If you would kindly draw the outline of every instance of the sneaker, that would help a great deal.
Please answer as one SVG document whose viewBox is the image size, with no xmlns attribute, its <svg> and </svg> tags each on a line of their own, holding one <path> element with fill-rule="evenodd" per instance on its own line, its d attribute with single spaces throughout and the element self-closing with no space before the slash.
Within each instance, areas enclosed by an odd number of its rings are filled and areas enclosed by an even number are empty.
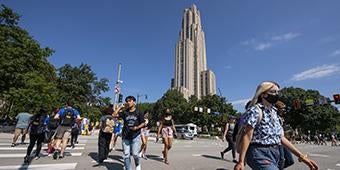
<svg viewBox="0 0 340 170">
<path fill-rule="evenodd" d="M 55 159 L 55 160 L 59 158 L 59 152 L 56 150 L 53 154 L 53 159 Z"/>
<path fill-rule="evenodd" d="M 71 147 L 73 150 L 75 147 L 74 143 Z"/>
<path fill-rule="evenodd" d="M 15 147 L 17 145 L 14 143 L 12 143 L 11 147 Z"/>
<path fill-rule="evenodd" d="M 224 159 L 224 154 L 225 153 L 221 152 L 220 151 L 221 159 Z"/>
<path fill-rule="evenodd" d="M 142 158 L 145 158 L 143 159 L 148 160 L 147 156 L 144 154 L 142 154 Z"/>
<path fill-rule="evenodd" d="M 36 156 L 35 155 L 34 160 L 36 160 L 40 159 L 40 156 Z"/>
<path fill-rule="evenodd" d="M 25 164 L 29 163 L 30 158 L 29 157 L 27 154 L 24 158 L 24 162 Z"/>
<path fill-rule="evenodd" d="M 232 162 L 236 163 L 237 165 L 238 161 L 234 159 L 233 160 Z"/>
<path fill-rule="evenodd" d="M 59 159 L 60 159 L 64 158 L 64 154 L 59 153 L 61 154 L 59 154 Z"/>
</svg>

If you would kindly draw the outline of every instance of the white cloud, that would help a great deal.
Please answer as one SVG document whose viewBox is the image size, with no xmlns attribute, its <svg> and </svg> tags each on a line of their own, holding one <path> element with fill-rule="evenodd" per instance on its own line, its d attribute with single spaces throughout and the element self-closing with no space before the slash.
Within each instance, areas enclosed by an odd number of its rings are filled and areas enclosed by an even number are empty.
<svg viewBox="0 0 340 170">
<path fill-rule="evenodd" d="M 271 47 L 272 47 L 272 44 L 270 43 L 258 43 L 260 44 L 256 44 L 254 47 L 255 50 L 258 51 L 262 51 Z"/>
<path fill-rule="evenodd" d="M 301 34 L 297 33 L 290 32 L 285 34 L 273 36 L 268 39 L 268 37 L 266 41 L 264 41 L 260 42 L 253 38 L 245 41 L 241 42 L 241 45 L 244 45 L 252 47 L 254 50 L 258 51 L 262 51 L 270 48 L 280 43 L 281 42 L 286 42 L 295 38 L 299 36 Z"/>
<path fill-rule="evenodd" d="M 255 39 L 253 37 L 252 39 L 241 42 L 242 45 L 251 45 L 255 43 Z"/>
<path fill-rule="evenodd" d="M 331 56 L 335 56 L 340 54 L 340 49 L 338 49 L 334 51 L 331 55 Z"/>
<path fill-rule="evenodd" d="M 241 105 L 245 106 L 248 101 L 252 99 L 248 98 L 247 99 L 243 99 L 230 102 L 234 105 Z"/>
<path fill-rule="evenodd" d="M 231 69 L 232 67 L 229 65 L 227 65 L 223 68 L 227 69 Z"/>
<path fill-rule="evenodd" d="M 301 34 L 297 33 L 295 33 L 289 32 L 291 33 L 281 34 L 283 35 L 273 36 L 271 39 L 271 40 L 276 41 L 286 41 L 291 40 L 299 36 Z"/>
<path fill-rule="evenodd" d="M 330 65 L 324 65 L 315 67 L 294 75 L 293 76 L 291 80 L 295 81 L 299 81 L 309 79 L 313 79 L 320 78 L 328 76 L 335 74 L 340 73 L 340 66 L 337 64 L 334 64 Z"/>
</svg>

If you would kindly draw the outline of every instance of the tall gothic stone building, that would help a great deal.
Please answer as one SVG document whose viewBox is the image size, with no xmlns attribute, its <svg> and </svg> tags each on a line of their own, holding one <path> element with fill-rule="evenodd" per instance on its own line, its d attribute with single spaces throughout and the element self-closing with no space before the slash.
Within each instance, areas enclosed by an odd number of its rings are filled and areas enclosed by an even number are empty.
<svg viewBox="0 0 340 170">
<path fill-rule="evenodd" d="M 184 10 L 181 29 L 179 35 L 179 39 L 176 44 L 175 61 L 175 74 L 173 80 L 172 78 L 171 87 L 178 90 L 183 94 L 186 99 L 193 95 L 199 99 L 203 96 L 216 94 L 216 80 L 215 75 L 212 71 L 207 68 L 207 61 L 206 54 L 205 37 L 203 29 L 201 24 L 200 13 L 195 5 L 190 6 L 192 7 Z"/>
</svg>

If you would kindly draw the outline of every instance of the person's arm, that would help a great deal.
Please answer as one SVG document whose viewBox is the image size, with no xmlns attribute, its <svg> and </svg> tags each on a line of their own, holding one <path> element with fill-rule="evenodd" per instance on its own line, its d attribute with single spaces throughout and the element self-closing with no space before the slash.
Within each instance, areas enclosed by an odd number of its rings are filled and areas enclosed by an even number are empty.
<svg viewBox="0 0 340 170">
<path fill-rule="evenodd" d="M 112 116 L 115 118 L 119 118 L 120 116 L 120 114 L 119 113 L 124 106 L 125 105 L 120 105 L 117 107 L 116 108 L 113 113 Z"/>
<path fill-rule="evenodd" d="M 245 156 L 251 141 L 253 135 L 254 129 L 252 126 L 248 125 L 246 125 L 245 131 L 245 135 L 242 137 L 241 142 L 242 140 L 241 146 L 241 150 L 239 154 L 239 160 L 237 164 L 235 165 L 234 170 L 243 170 L 244 168 L 245 160 Z"/>
<path fill-rule="evenodd" d="M 146 125 L 145 123 L 144 114 L 140 113 L 139 114 L 139 118 L 138 118 L 141 123 L 139 125 L 135 126 L 132 127 L 133 132 L 134 131 L 138 130 L 142 128 Z"/>
<path fill-rule="evenodd" d="M 172 129 L 175 135 L 177 136 L 177 132 L 175 126 L 173 118 L 172 121 Z"/>
<path fill-rule="evenodd" d="M 223 136 L 222 137 L 222 141 L 224 141 L 225 137 L 227 134 L 229 126 L 229 123 L 226 123 L 224 129 Z"/>
<path fill-rule="evenodd" d="M 315 161 L 312 160 L 308 158 L 307 154 L 304 154 L 300 151 L 287 139 L 283 136 L 281 139 L 282 144 L 288 149 L 296 156 L 299 158 L 299 162 L 303 162 L 312 170 L 318 170 L 319 168 Z"/>
<path fill-rule="evenodd" d="M 80 113 L 76 110 L 74 110 L 76 117 L 76 122 L 77 122 L 81 121 Z"/>
<path fill-rule="evenodd" d="M 161 122 L 157 132 L 156 139 L 157 142 L 159 137 L 160 135 L 161 130 L 163 127 L 163 123 Z"/>
<path fill-rule="evenodd" d="M 60 119 L 60 115 L 61 115 L 64 109 L 60 109 L 56 114 L 54 117 L 54 119 Z"/>
</svg>

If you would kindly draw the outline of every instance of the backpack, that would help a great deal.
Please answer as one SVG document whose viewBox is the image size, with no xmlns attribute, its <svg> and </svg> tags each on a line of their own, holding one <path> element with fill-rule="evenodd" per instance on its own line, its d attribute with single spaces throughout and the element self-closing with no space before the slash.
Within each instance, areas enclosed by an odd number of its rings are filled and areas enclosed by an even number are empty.
<svg viewBox="0 0 340 170">
<path fill-rule="evenodd" d="M 64 110 L 64 112 L 61 123 L 62 126 L 72 126 L 74 123 L 74 112 L 72 108 L 68 108 Z"/>
<path fill-rule="evenodd" d="M 240 122 L 238 132 L 237 131 L 235 146 L 237 153 L 240 153 L 243 140 L 242 142 L 242 139 L 245 134 L 246 126 L 246 124 L 244 122 Z M 262 109 L 257 105 L 254 106 L 258 109 L 259 113 L 259 115 L 257 123 L 257 126 L 262 121 L 263 113 Z"/>
<path fill-rule="evenodd" d="M 113 119 L 113 117 L 109 117 L 108 115 L 103 123 L 102 127 L 102 131 L 105 133 L 113 133 L 114 129 L 115 123 Z"/>
<path fill-rule="evenodd" d="M 40 119 L 43 118 L 39 115 L 34 115 L 36 116 L 32 117 L 32 120 L 30 129 L 30 133 L 35 134 L 40 134 L 44 132 L 44 127 L 43 120 Z"/>
<path fill-rule="evenodd" d="M 50 130 L 54 130 L 58 127 L 59 123 L 58 119 L 51 118 L 47 126 L 48 129 Z"/>
</svg>

